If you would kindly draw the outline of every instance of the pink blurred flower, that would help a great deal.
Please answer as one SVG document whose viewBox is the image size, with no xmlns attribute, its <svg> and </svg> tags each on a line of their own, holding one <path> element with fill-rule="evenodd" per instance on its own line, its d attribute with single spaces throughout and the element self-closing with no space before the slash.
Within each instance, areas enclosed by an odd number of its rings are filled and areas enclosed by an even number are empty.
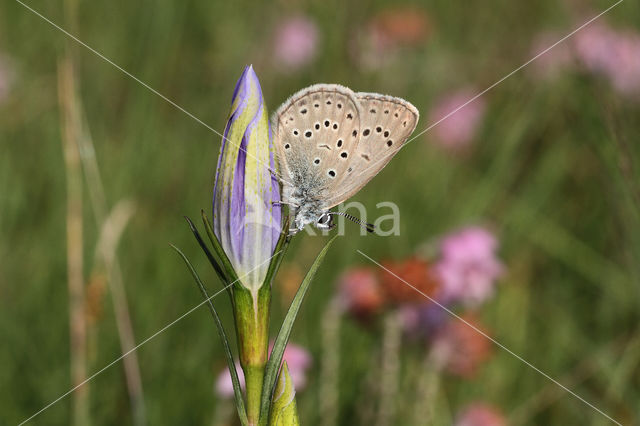
<svg viewBox="0 0 640 426">
<path fill-rule="evenodd" d="M 274 55 L 278 66 L 286 71 L 290 71 L 298 69 L 310 63 L 316 55 L 318 47 L 319 32 L 315 23 L 307 17 L 301 16 L 296 16 L 282 21 L 276 32 L 274 42 Z"/>
<path fill-rule="evenodd" d="M 299 391 L 305 388 L 307 381 L 306 372 L 311 365 L 312 359 L 308 351 L 302 347 L 293 343 L 289 343 L 285 349 L 282 360 L 287 362 L 290 374 L 294 384 L 295 389 Z M 234 393 L 230 373 L 227 367 L 218 375 L 215 385 L 215 390 L 218 395 L 222 397 L 233 397 Z M 236 361 L 236 369 L 238 373 L 240 385 L 244 389 L 245 385 L 245 381 L 243 372 L 239 363 Z M 274 343 L 271 342 L 269 349 L 270 352 Z"/>
<path fill-rule="evenodd" d="M 485 404 L 476 402 L 469 405 L 458 415 L 454 426 L 506 426 L 506 420 L 503 415 L 503 414 L 493 407 Z"/>
<path fill-rule="evenodd" d="M 469 378 L 474 376 L 481 364 L 491 356 L 492 348 L 489 340 L 476 330 L 464 322 L 454 318 L 445 323 L 437 332 L 432 341 L 431 353 L 436 363 L 451 373 L 462 377 Z M 472 315 L 466 314 L 462 318 L 477 329 L 487 334 Z"/>
<path fill-rule="evenodd" d="M 357 316 L 366 317 L 380 310 L 384 302 L 384 299 L 378 276 L 372 268 L 362 267 L 350 269 L 343 273 L 339 279 L 339 288 L 338 297 L 343 309 Z"/>
<path fill-rule="evenodd" d="M 475 136 L 484 115 L 486 105 L 482 97 L 478 98 L 461 108 L 460 107 L 474 97 L 477 93 L 471 90 L 465 89 L 446 95 L 438 100 L 430 112 L 429 123 L 434 124 L 440 121 L 433 129 L 436 141 L 445 148 L 454 149 L 460 149 L 469 145 Z"/>
<path fill-rule="evenodd" d="M 572 67 L 574 63 L 574 56 L 570 44 L 563 42 L 548 50 L 553 45 L 562 38 L 562 35 L 552 32 L 543 32 L 536 37 L 533 42 L 529 56 L 534 57 L 541 54 L 531 65 L 531 69 L 535 77 L 542 78 L 551 78 L 557 76 L 559 73 Z"/>
<path fill-rule="evenodd" d="M 573 43 L 577 56 L 589 71 L 601 72 L 605 70 L 611 62 L 613 58 L 611 46 L 614 36 L 614 32 L 605 24 L 598 22 L 592 24 L 580 31 L 574 36 Z"/>
<path fill-rule="evenodd" d="M 497 241 L 493 234 L 481 227 L 468 227 L 447 236 L 440 243 L 441 256 L 435 267 L 441 286 L 441 292 L 438 298 L 446 303 L 460 302 L 468 306 L 476 306 L 493 295 L 495 280 L 503 273 L 503 265 L 496 257 Z"/>
<path fill-rule="evenodd" d="M 574 44 L 576 55 L 588 70 L 602 75 L 608 78 L 615 90 L 624 95 L 633 96 L 640 95 L 640 34 L 634 32 L 616 30 L 603 23 L 595 23 L 576 34 Z"/>
</svg>

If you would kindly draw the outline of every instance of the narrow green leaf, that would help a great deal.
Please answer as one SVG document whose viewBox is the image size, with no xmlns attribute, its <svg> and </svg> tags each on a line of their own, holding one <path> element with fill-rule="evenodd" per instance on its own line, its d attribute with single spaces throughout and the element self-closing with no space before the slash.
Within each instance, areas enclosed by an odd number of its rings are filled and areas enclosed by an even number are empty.
<svg viewBox="0 0 640 426">
<path fill-rule="evenodd" d="M 283 231 L 274 249 L 275 256 L 272 260 L 269 266 L 267 273 L 265 277 L 264 285 L 271 285 L 273 279 L 279 268 L 282 261 L 287 250 L 289 245 L 290 239 L 288 235 L 288 225 L 289 221 L 288 216 L 284 223 Z"/>
<path fill-rule="evenodd" d="M 201 237 L 197 229 L 189 217 L 185 216 L 185 218 L 191 230 L 200 246 L 203 250 L 212 266 L 222 282 L 225 288 L 233 303 L 233 300 L 231 286 L 227 285 L 232 281 L 229 280 L 227 275 L 221 267 L 218 262 L 212 254 L 207 246 Z"/>
<path fill-rule="evenodd" d="M 222 263 L 222 268 L 230 273 L 233 272 L 230 277 L 230 281 L 237 282 L 239 286 L 239 279 L 231 263 L 214 233 L 210 222 L 204 210 L 201 210 L 202 219 L 207 233 L 210 240 L 218 257 Z"/>
<path fill-rule="evenodd" d="M 217 328 L 220 337 L 223 343 L 226 358 L 231 376 L 234 392 L 236 406 L 240 420 L 243 426 L 248 425 L 246 410 L 244 405 L 244 401 L 233 357 L 226 332 L 214 306 L 200 278 L 188 259 L 175 245 L 170 245 L 182 258 L 187 266 L 207 303 Z"/>
<path fill-rule="evenodd" d="M 260 425 L 266 425 L 269 419 L 272 396 L 275 388 L 276 380 L 285 348 L 288 342 L 292 327 L 300 308 L 302 302 L 312 280 L 324 258 L 330 246 L 337 236 L 334 236 L 320 252 L 301 284 L 291 304 L 276 338 L 268 361 L 265 368 L 265 375 L 263 384 L 260 417 Z"/>
</svg>

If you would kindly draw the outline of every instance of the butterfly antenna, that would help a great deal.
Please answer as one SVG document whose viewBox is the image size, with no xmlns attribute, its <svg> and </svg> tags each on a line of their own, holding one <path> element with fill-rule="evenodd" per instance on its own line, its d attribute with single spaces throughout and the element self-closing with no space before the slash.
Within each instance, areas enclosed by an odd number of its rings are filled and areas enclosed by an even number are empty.
<svg viewBox="0 0 640 426">
<path fill-rule="evenodd" d="M 331 215 L 337 215 L 342 216 L 354 222 L 362 227 L 371 233 L 375 231 L 375 228 L 373 224 L 365 223 L 359 219 L 349 214 L 342 212 L 330 212 Z"/>
</svg>

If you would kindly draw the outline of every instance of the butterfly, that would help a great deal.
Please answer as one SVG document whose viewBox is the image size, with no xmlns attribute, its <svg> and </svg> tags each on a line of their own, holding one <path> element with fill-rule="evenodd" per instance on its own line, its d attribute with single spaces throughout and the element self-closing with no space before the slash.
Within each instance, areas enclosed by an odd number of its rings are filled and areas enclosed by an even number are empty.
<svg viewBox="0 0 640 426">
<path fill-rule="evenodd" d="M 272 121 L 275 125 L 274 141 L 283 187 L 281 204 L 288 205 L 293 219 L 288 233 L 292 235 L 302 230 L 307 224 L 313 224 L 320 229 L 331 229 L 333 225 L 331 208 L 345 201 L 356 193 L 384 168 L 415 130 L 419 117 L 418 110 L 410 103 L 402 99 L 375 93 L 354 92 L 348 88 L 337 84 L 317 84 L 301 90 L 293 95 L 275 111 Z"/>
</svg>

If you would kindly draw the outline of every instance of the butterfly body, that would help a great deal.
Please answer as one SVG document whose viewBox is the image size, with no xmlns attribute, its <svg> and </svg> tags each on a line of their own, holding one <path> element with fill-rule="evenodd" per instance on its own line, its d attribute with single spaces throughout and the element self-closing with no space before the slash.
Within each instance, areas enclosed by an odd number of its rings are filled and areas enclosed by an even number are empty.
<svg viewBox="0 0 640 426">
<path fill-rule="evenodd" d="M 387 164 L 414 130 L 418 120 L 418 111 L 409 103 L 401 99 L 372 93 L 357 93 L 343 86 L 332 84 L 318 84 L 297 92 L 274 113 L 275 133 L 274 139 L 283 187 L 283 204 L 289 204 L 294 219 L 291 234 L 296 233 L 312 222 L 317 228 L 332 228 L 330 209 L 349 198 L 360 189 Z"/>
</svg>

